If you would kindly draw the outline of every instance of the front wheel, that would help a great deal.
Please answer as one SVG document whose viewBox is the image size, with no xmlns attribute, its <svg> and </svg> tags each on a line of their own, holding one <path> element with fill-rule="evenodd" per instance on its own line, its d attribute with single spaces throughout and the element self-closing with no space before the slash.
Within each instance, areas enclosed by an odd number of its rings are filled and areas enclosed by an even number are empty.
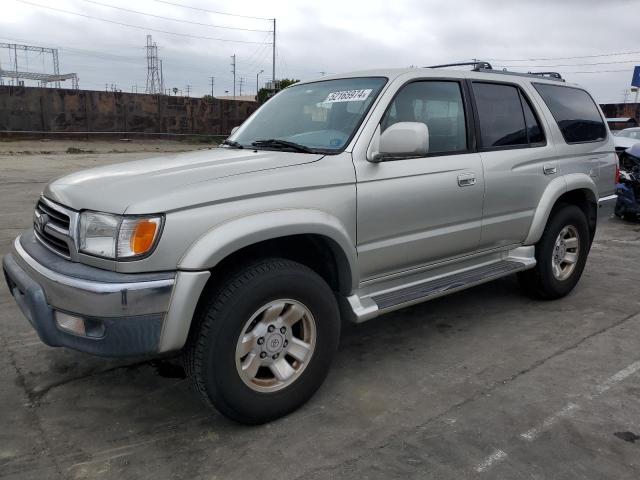
<svg viewBox="0 0 640 480">
<path fill-rule="evenodd" d="M 561 298 L 571 292 L 579 280 L 585 266 L 591 240 L 586 218 L 582 210 L 574 205 L 563 205 L 553 211 L 540 240 L 535 247 L 537 264 L 535 268 L 518 274 L 520 282 L 526 292 L 540 298 L 551 299 Z"/>
<path fill-rule="evenodd" d="M 196 388 L 207 403 L 213 404 L 221 413 L 238 422 L 250 424 L 263 423 L 290 413 L 309 399 L 322 383 L 327 374 L 339 341 L 340 323 L 339 312 L 334 294 L 322 278 L 306 266 L 287 260 L 274 258 L 262 260 L 240 269 L 221 285 L 210 290 L 208 299 L 203 304 L 196 319 L 197 323 L 186 350 L 186 368 Z"/>
</svg>

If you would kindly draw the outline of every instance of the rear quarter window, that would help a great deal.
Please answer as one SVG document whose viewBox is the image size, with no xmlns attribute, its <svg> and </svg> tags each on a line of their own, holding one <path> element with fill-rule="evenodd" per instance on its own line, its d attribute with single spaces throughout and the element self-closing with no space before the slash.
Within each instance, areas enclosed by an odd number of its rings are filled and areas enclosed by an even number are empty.
<svg viewBox="0 0 640 480">
<path fill-rule="evenodd" d="M 604 140 L 607 136 L 605 124 L 593 99 L 586 91 L 572 87 L 535 83 L 534 86 L 548 107 L 557 123 L 564 138 L 567 143 L 582 143 L 600 141 Z"/>
</svg>

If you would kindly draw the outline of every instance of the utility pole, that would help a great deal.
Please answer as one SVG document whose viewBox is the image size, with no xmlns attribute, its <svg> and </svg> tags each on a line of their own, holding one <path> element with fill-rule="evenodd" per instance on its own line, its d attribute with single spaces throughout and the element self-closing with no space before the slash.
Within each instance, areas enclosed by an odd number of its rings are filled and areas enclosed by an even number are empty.
<svg viewBox="0 0 640 480">
<path fill-rule="evenodd" d="M 240 77 L 239 84 L 239 94 L 241 98 L 242 96 L 242 87 L 243 89 L 244 78 L 242 77 Z"/>
<path fill-rule="evenodd" d="M 231 56 L 232 60 L 231 67 L 232 65 L 233 83 L 233 97 L 235 101 L 236 91 L 236 56 L 235 54 Z"/>
<path fill-rule="evenodd" d="M 190 96 L 191 86 L 192 85 L 187 84 L 185 88 L 186 92 L 186 96 L 188 97 Z"/>
<path fill-rule="evenodd" d="M 211 96 L 213 99 L 214 93 L 215 77 L 213 76 L 210 77 L 211 92 Z"/>
<path fill-rule="evenodd" d="M 259 90 L 259 75 L 263 73 L 264 71 L 265 70 L 260 70 L 256 75 L 256 101 L 257 99 L 257 98 Z"/>
<path fill-rule="evenodd" d="M 276 60 L 276 20 L 274 17 L 273 22 L 273 31 L 272 54 L 272 81 L 274 90 L 275 90 L 276 74 L 275 68 Z"/>
</svg>

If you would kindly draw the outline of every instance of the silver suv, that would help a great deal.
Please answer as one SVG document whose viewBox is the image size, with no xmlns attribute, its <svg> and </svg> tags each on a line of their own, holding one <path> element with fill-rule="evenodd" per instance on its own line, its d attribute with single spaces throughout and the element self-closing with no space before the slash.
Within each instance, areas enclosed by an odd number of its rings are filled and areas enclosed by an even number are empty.
<svg viewBox="0 0 640 480">
<path fill-rule="evenodd" d="M 493 70 L 483 62 L 468 70 L 420 68 L 358 72 L 295 84 L 268 101 L 218 148 L 97 168 L 68 175 L 49 184 L 36 204 L 33 229 L 20 235 L 3 261 L 7 283 L 19 306 L 45 343 L 109 357 L 183 352 L 187 371 L 204 400 L 234 420 L 260 424 L 293 411 L 313 395 L 326 376 L 339 341 L 341 321 L 363 322 L 385 313 L 517 272 L 525 291 L 543 299 L 556 299 L 569 294 L 581 277 L 599 218 L 612 212 L 617 161 L 611 136 L 596 104 L 584 89 L 564 82 L 558 75 L 526 75 Z"/>
</svg>

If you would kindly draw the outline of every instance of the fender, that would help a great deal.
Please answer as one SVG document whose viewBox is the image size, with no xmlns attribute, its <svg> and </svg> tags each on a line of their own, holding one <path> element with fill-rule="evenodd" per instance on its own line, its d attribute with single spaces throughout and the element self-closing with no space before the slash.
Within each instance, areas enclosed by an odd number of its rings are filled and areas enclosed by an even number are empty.
<svg viewBox="0 0 640 480">
<path fill-rule="evenodd" d="M 323 211 L 310 209 L 284 209 L 251 214 L 230 219 L 213 227 L 199 238 L 185 253 L 178 263 L 179 270 L 207 270 L 212 268 L 229 255 L 243 248 L 262 241 L 298 234 L 317 234 L 329 239 L 340 270 L 348 289 L 356 289 L 358 280 L 353 273 L 357 271 L 357 259 L 355 243 L 339 219 Z"/>
<path fill-rule="evenodd" d="M 533 218 L 529 232 L 524 242 L 524 245 L 532 245 L 538 242 L 541 237 L 552 210 L 558 199 L 565 193 L 575 190 L 587 190 L 591 193 L 592 201 L 595 202 L 598 197 L 596 185 L 593 180 L 589 175 L 582 173 L 572 173 L 556 178 L 549 183 L 541 198 Z"/>
</svg>

